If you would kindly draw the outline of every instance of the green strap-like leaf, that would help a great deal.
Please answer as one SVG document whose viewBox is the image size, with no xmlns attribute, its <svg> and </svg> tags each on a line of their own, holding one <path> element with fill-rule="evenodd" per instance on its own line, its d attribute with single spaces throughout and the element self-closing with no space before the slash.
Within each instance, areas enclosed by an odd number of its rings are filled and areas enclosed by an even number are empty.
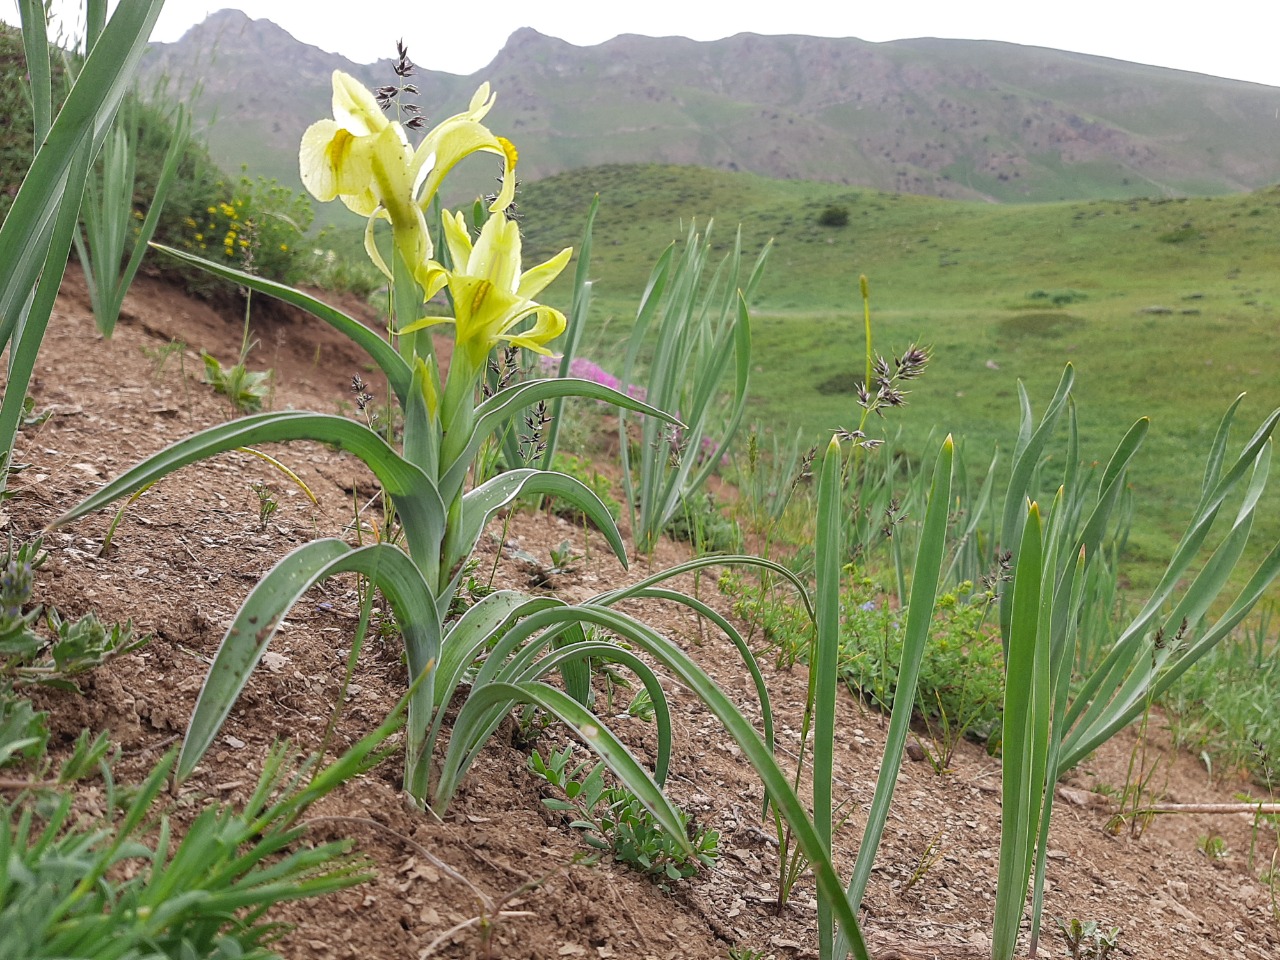
<svg viewBox="0 0 1280 960">
<path fill-rule="evenodd" d="M 461 686 L 466 672 L 496 639 L 501 637 L 520 619 L 551 606 L 563 605 L 561 601 L 548 597 L 531 597 L 517 591 L 507 590 L 485 596 L 448 628 L 442 641 L 440 661 L 435 674 L 435 703 L 439 706 L 424 739 L 426 757 L 434 756 L 436 743 L 445 720 L 444 712 Z"/>
<path fill-rule="evenodd" d="M 580 509 L 603 534 L 614 553 L 625 568 L 628 564 L 625 546 L 610 513 L 595 493 L 578 480 L 556 472 L 535 470 L 525 468 L 501 474 L 464 495 L 462 522 L 457 543 L 446 545 L 446 557 L 451 565 L 470 555 L 484 528 L 497 511 L 522 495 L 551 495 L 562 499 Z"/>
<path fill-rule="evenodd" d="M 1042 581 L 1042 532 L 1038 507 L 1032 503 L 1019 548 L 1013 583 L 1012 618 L 1006 673 L 1003 736 L 1001 841 L 992 954 L 995 960 L 1011 960 L 1014 953 L 1029 878 L 1020 874 L 1028 842 L 1034 831 L 1030 828 L 1031 804 L 1032 712 L 1035 706 L 1033 692 Z"/>
<path fill-rule="evenodd" d="M 52 122 L 52 78 L 47 31 L 46 11 L 42 0 L 18 0 L 23 43 L 32 102 L 34 129 L 34 144 L 37 149 L 46 137 Z"/>
<path fill-rule="evenodd" d="M 1179 588 L 1186 571 L 1201 549 L 1224 501 L 1257 462 L 1280 420 L 1279 408 L 1268 416 L 1224 475 L 1218 470 L 1213 471 L 1219 475 L 1211 490 L 1205 494 L 1156 587 L 1142 609 L 1125 628 L 1104 659 L 1085 680 L 1067 714 L 1065 721 L 1070 729 L 1092 726 L 1101 708 L 1098 702 L 1110 700 L 1119 682 L 1136 660 L 1144 637 L 1172 594 Z M 1063 737 L 1074 755 L 1074 734 Z M 1218 435 L 1224 437 L 1227 417 Z M 1211 460 L 1219 455 L 1215 449 L 1210 455 Z"/>
<path fill-rule="evenodd" d="M 746 296 L 740 290 L 737 299 L 737 321 L 733 326 L 733 354 L 735 362 L 735 379 L 729 412 L 713 452 L 707 456 L 695 476 L 685 484 L 685 496 L 700 489 L 714 472 L 718 471 L 722 459 L 726 454 L 739 428 L 745 412 L 747 402 L 751 362 L 751 328 Z M 764 251 L 759 266 L 763 265 Z"/>
<path fill-rule="evenodd" d="M 368 353 L 385 375 L 392 389 L 403 406 L 407 398 L 411 377 L 410 367 L 379 334 L 343 312 L 294 288 L 168 246 L 152 243 L 152 247 L 178 260 L 200 268 L 214 275 L 261 293 L 269 295 L 303 309 L 345 335 Z"/>
<path fill-rule="evenodd" d="M 946 549 L 946 532 L 951 495 L 954 443 L 949 435 L 941 445 L 935 464 L 923 527 L 918 545 L 903 641 L 903 650 L 883 757 L 857 861 L 848 888 L 848 895 L 855 910 L 859 908 L 873 867 L 875 854 L 882 837 L 901 764 L 915 699 L 916 689 L 936 602 L 942 562 Z M 848 949 L 839 941 L 835 955 L 842 958 Z"/>
<path fill-rule="evenodd" d="M 1230 634 L 1244 619 L 1280 574 L 1280 543 L 1277 543 L 1256 570 L 1230 607 L 1213 626 L 1160 675 L 1152 684 L 1146 695 L 1158 699 L 1196 662 Z M 1085 759 L 1088 755 L 1134 720 L 1144 708 L 1145 697 L 1128 703 L 1126 709 L 1113 709 L 1102 721 L 1093 723 L 1086 735 L 1073 729 L 1064 743 L 1060 769 L 1068 770 Z"/>
<path fill-rule="evenodd" d="M 161 173 L 127 264 L 117 280 L 109 307 L 110 325 L 104 325 L 103 319 L 99 317 L 99 327 L 105 336 L 110 336 L 127 292 L 135 277 L 158 225 L 163 207 L 177 175 L 182 158 L 190 140 L 191 112 L 179 106 L 174 123 L 172 136 L 162 164 Z M 131 197 L 134 176 L 131 169 L 127 178 L 122 178 Z M 126 201 L 122 209 L 131 209 L 131 202 Z"/>
<path fill-rule="evenodd" d="M 168 447 L 122 474 L 53 522 L 59 527 L 152 483 L 185 466 L 241 446 L 296 440 L 312 440 L 334 444 L 364 460 L 388 493 L 395 499 L 408 528 L 412 522 L 421 538 L 439 543 L 439 531 L 443 530 L 444 508 L 431 482 L 421 470 L 402 458 L 368 427 L 343 417 L 303 412 L 276 412 L 253 415 L 210 428 Z"/>
<path fill-rule="evenodd" d="M 644 768 L 601 720 L 563 692 L 539 682 L 527 681 L 515 683 L 494 682 L 476 690 L 463 706 L 454 725 L 452 737 L 466 743 L 485 725 L 488 709 L 523 703 L 533 704 L 553 715 L 572 729 L 654 816 L 663 828 L 688 853 L 693 854 L 693 848 L 676 809 Z M 443 785 L 452 774 L 450 760 L 457 761 L 462 757 L 453 757 L 452 738 L 450 753 L 442 779 Z"/>
<path fill-rule="evenodd" d="M 590 207 L 582 240 L 578 246 L 572 299 L 566 331 L 557 342 L 555 347 L 561 355 L 557 376 L 563 378 L 568 377 L 588 322 L 592 295 L 592 282 L 589 278 L 592 247 L 592 236 L 594 223 L 599 207 L 599 195 L 595 194 Z M 544 469 L 551 469 L 557 452 L 565 398 L 556 398 L 551 402 L 550 415 L 551 419 L 546 431 L 545 446 L 540 465 Z"/>
<path fill-rule="evenodd" d="M 637 674 L 650 696 L 654 708 L 657 746 L 653 778 L 660 787 L 665 782 L 670 764 L 671 744 L 671 726 L 668 702 L 653 670 L 640 658 L 615 643 L 604 641 L 579 641 L 567 644 L 542 657 L 544 633 L 533 641 L 520 644 L 515 656 L 508 661 L 495 665 L 503 657 L 496 651 L 489 656 L 473 684 L 473 691 L 482 689 L 494 683 L 522 683 L 539 680 L 548 673 L 572 662 L 589 662 L 592 658 L 621 664 Z M 443 811 L 483 747 L 497 729 L 513 704 L 507 700 L 490 704 L 470 728 L 469 739 L 464 740 L 454 727 L 433 806 L 439 812 Z M 586 705 L 581 706 L 590 713 Z"/>
<path fill-rule="evenodd" d="M 844 519 L 841 507 L 843 454 L 839 440 L 833 436 L 824 454 L 819 473 L 815 542 L 817 599 L 813 651 L 810 658 L 813 724 L 812 795 L 814 825 L 821 841 L 830 852 L 832 831 L 832 787 L 835 732 L 835 714 L 841 618 L 841 584 L 844 555 L 843 537 Z M 818 940 L 820 957 L 831 957 L 834 947 L 834 924 L 830 901 L 821 894 L 818 899 Z M 873 860 L 875 846 L 867 847 L 865 840 L 859 849 L 859 860 Z M 854 909 L 858 909 L 858 899 L 851 888 L 849 897 Z M 908 696 L 909 705 L 914 695 L 912 691 Z"/>
<path fill-rule="evenodd" d="M 7 486 L 9 460 L 24 412 L 23 408 L 30 382 L 65 271 L 70 240 L 77 230 L 82 185 L 91 166 L 90 143 L 85 142 L 74 162 L 64 197 L 49 228 L 49 235 L 41 238 L 46 252 L 46 259 L 33 288 L 20 301 L 13 318 L 0 317 L 0 326 L 8 319 L 16 321 L 9 329 L 12 338 L 9 343 L 8 378 L 0 408 L 0 492 Z"/>
<path fill-rule="evenodd" d="M 1077 555 L 1082 548 L 1085 552 L 1085 564 L 1092 563 L 1100 554 L 1101 545 L 1115 505 L 1123 488 L 1123 482 L 1129 464 L 1144 440 L 1150 425 L 1150 418 L 1142 417 L 1134 424 L 1122 439 L 1109 461 L 1100 480 L 1098 499 L 1081 534 L 1072 547 L 1073 553 Z M 1070 562 L 1062 566 L 1063 573 L 1074 567 Z"/>
<path fill-rule="evenodd" d="M 485 439 L 524 409 L 538 402 L 568 397 L 578 397 L 603 401 L 653 417 L 678 426 L 681 422 L 672 415 L 596 382 L 573 378 L 552 378 L 522 382 L 500 391 L 477 406 L 468 441 L 460 452 L 454 453 L 451 446 L 446 456 L 452 456 L 440 485 L 442 496 L 447 499 L 449 491 L 460 489 L 467 472 Z"/>
<path fill-rule="evenodd" d="M 1001 527 L 1001 548 L 1013 550 L 1021 537 L 1022 527 L 1026 520 L 1025 501 L 1035 495 L 1031 487 L 1043 450 L 1054 430 L 1067 401 L 1074 379 L 1074 367 L 1067 363 L 1054 395 L 1035 430 L 1031 432 L 1031 414 L 1024 388 L 1019 384 L 1020 394 L 1024 404 L 1022 426 L 1007 490 Z M 999 612 L 1002 640 L 1007 656 L 1008 636 L 1011 614 L 1011 600 L 1009 591 L 1001 593 Z"/>
<path fill-rule="evenodd" d="M 660 599 L 685 606 L 714 623 L 734 644 L 753 679 L 762 714 L 763 737 L 768 746 L 773 750 L 775 739 L 771 702 L 766 684 L 756 658 L 745 639 L 733 624 L 721 614 L 699 599 L 677 591 L 654 587 L 648 587 L 633 595 L 636 599 Z"/>
<path fill-rule="evenodd" d="M 76 82 L 44 139 L 0 229 L 0 344 L 7 342 L 17 321 L 19 306 L 26 298 L 44 264 L 50 228 L 61 206 L 61 198 L 68 189 L 68 176 L 81 149 L 88 143 L 91 155 L 101 143 L 130 84 L 134 70 L 162 8 L 163 0 L 121 0 L 98 42 L 91 51 Z"/>
<path fill-rule="evenodd" d="M 574 620 L 598 624 L 648 654 L 676 675 L 721 723 L 743 752 L 744 757 L 758 773 L 767 793 L 793 830 L 801 849 L 811 865 L 821 892 L 832 902 L 835 915 L 842 928 L 848 931 L 856 960 L 869 960 L 857 921 L 825 847 L 820 840 L 809 816 L 774 757 L 751 723 L 715 683 L 679 646 L 647 626 L 620 612 L 594 604 L 579 604 L 540 611 L 513 626 L 510 630 L 529 636 L 540 630 Z"/>
<path fill-rule="evenodd" d="M 220 645 L 195 706 L 176 771 L 179 781 L 188 777 L 214 739 L 286 614 L 313 585 L 342 572 L 359 572 L 380 588 L 391 604 L 404 637 L 412 677 L 428 674 L 439 658 L 440 637 L 431 596 L 420 571 L 403 551 L 384 543 L 354 549 L 337 539 L 321 539 L 304 545 L 283 558 L 261 580 L 242 605 Z M 425 765 L 420 748 L 430 719 L 434 684 L 429 676 L 410 699 L 406 789 L 419 798 L 425 793 Z M 410 774 L 423 773 L 422 793 L 414 794 Z"/>
<path fill-rule="evenodd" d="M 775 562 L 761 557 L 745 555 L 718 555 L 705 557 L 697 557 L 654 574 L 634 584 L 601 594 L 590 599 L 590 603 L 605 606 L 610 606 L 624 600 L 640 595 L 652 586 L 683 575 L 716 566 L 751 566 L 783 577 L 794 587 L 807 615 L 812 620 L 815 615 L 813 603 L 805 583 L 791 570 Z"/>
<path fill-rule="evenodd" d="M 1202 482 L 1201 497 L 1196 513 L 1201 513 L 1220 477 L 1231 427 L 1235 414 L 1246 395 L 1241 392 L 1230 405 L 1220 420 L 1207 458 Z"/>
</svg>

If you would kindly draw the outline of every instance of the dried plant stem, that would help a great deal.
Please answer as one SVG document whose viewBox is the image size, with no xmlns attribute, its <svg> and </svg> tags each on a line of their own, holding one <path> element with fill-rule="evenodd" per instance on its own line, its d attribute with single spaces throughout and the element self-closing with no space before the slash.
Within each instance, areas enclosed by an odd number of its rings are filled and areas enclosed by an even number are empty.
<svg viewBox="0 0 1280 960">
<path fill-rule="evenodd" d="M 49 780 L 43 781 L 16 779 L 0 779 L 0 791 L 19 791 L 41 789 L 54 789 L 63 785 L 58 782 Z"/>
<path fill-rule="evenodd" d="M 1161 814 L 1223 814 L 1238 813 L 1268 815 L 1280 815 L 1280 803 L 1271 802 L 1254 803 L 1238 802 L 1236 803 L 1193 803 L 1181 804 L 1175 803 L 1150 805 L 1130 812 L 1137 816 Z M 1118 807 L 1113 812 L 1120 812 Z"/>
<path fill-rule="evenodd" d="M 486 925 L 495 919 L 505 919 L 537 916 L 534 911 L 502 911 L 493 917 L 485 916 L 476 916 L 455 925 L 439 935 L 419 953 L 419 960 L 423 960 L 435 952 L 436 948 L 448 941 L 455 934 L 468 928 L 479 925 Z"/>
</svg>

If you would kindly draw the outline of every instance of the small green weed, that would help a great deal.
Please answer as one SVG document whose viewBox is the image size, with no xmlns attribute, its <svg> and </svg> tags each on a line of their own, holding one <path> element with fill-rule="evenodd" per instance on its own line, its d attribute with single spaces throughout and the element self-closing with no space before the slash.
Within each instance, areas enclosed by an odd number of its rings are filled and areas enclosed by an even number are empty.
<svg viewBox="0 0 1280 960">
<path fill-rule="evenodd" d="M 1112 927 L 1104 931 L 1096 921 L 1081 921 L 1074 918 L 1069 921 L 1054 918 L 1070 952 L 1072 960 L 1106 960 L 1119 943 L 1120 927 Z"/>
<path fill-rule="evenodd" d="M 180 339 L 174 339 L 165 344 L 154 347 L 143 346 L 141 349 L 144 356 L 152 365 L 152 377 L 157 380 L 161 378 L 169 360 L 176 356 L 185 374 L 185 368 L 183 364 L 184 355 L 188 345 Z"/>
<path fill-rule="evenodd" d="M 249 371 L 242 359 L 234 365 L 226 368 L 210 354 L 202 350 L 201 357 L 205 366 L 205 380 L 218 393 L 226 396 L 236 413 L 252 413 L 261 410 L 271 390 L 272 371 Z"/>
<path fill-rule="evenodd" d="M 697 827 L 683 812 L 680 817 L 696 852 L 688 856 L 662 828 L 631 791 L 620 787 L 606 788 L 604 781 L 604 765 L 598 762 L 588 770 L 590 759 L 571 766 L 573 748 L 571 744 L 559 752 L 551 751 L 545 759 L 537 750 L 529 758 L 529 769 L 563 792 L 567 799 L 544 798 L 543 803 L 550 809 L 566 813 L 574 817 L 570 825 L 583 831 L 585 842 L 599 850 L 611 850 L 616 859 L 665 884 L 694 876 L 702 866 L 713 867 L 718 853 L 719 832 Z"/>
<path fill-rule="evenodd" d="M 1213 833 L 1197 837 L 1196 848 L 1205 858 L 1214 863 L 1218 863 L 1225 860 L 1229 856 L 1230 851 L 1223 837 L 1217 834 Z"/>
<path fill-rule="evenodd" d="M 36 411 L 34 398 L 29 395 L 23 398 L 21 415 L 19 421 L 19 428 L 25 430 L 43 425 L 53 413 L 52 409 L 46 409 L 42 411 Z"/>
<path fill-rule="evenodd" d="M 106 739 L 82 735 L 58 782 L 72 773 L 102 769 L 105 795 L 98 814 L 86 817 L 53 782 L 33 779 L 31 789 L 44 799 L 35 805 L 25 791 L 14 802 L 0 802 L 0 815 L 9 829 L 0 895 L 0 956 L 72 956 L 90 947 L 93 956 L 274 957 L 267 945 L 281 934 L 280 926 L 263 916 L 275 903 L 337 891 L 368 880 L 369 861 L 351 854 L 349 841 L 312 845 L 298 843 L 300 816 L 337 784 L 371 768 L 383 755 L 377 748 L 393 728 L 387 725 L 325 770 L 279 746 L 270 753 L 256 789 L 244 808 L 214 803 L 196 817 L 180 840 L 173 837 L 165 808 L 165 786 L 177 753 L 166 754 L 140 786 L 121 786 L 111 774 Z M 130 862 L 127 872 L 118 869 L 124 858 Z"/>
<path fill-rule="evenodd" d="M 70 678 L 141 646 L 149 640 L 149 636 L 135 637 L 131 621 L 121 624 L 105 625 L 91 612 L 74 619 L 64 619 L 54 607 L 45 611 L 45 622 L 51 636 L 44 636 L 33 629 L 43 610 L 38 606 L 28 609 L 35 573 L 48 556 L 41 550 L 41 541 L 37 539 L 15 548 L 11 541 L 0 564 L 0 683 L 34 684 L 72 690 L 77 689 Z"/>
<path fill-rule="evenodd" d="M 1161 701 L 1174 723 L 1176 745 L 1211 758 L 1214 767 L 1228 776 L 1242 769 L 1264 790 L 1280 786 L 1280 767 L 1274 758 L 1280 757 L 1280 658 L 1273 647 L 1275 607 L 1262 605 L 1257 621 L 1217 646 L 1183 675 Z"/>
<path fill-rule="evenodd" d="M 917 859 L 911 875 L 903 886 L 903 892 L 908 891 L 923 879 L 928 873 L 944 856 L 944 851 L 940 844 L 942 835 L 939 831 L 928 843 Z"/>
<path fill-rule="evenodd" d="M 525 566 L 529 579 L 529 586 L 537 588 L 553 588 L 557 577 L 575 571 L 577 562 L 582 558 L 574 553 L 571 542 L 566 539 L 556 546 L 549 548 L 549 563 L 545 563 L 538 557 L 525 551 L 515 550 L 512 555 Z"/>
<path fill-rule="evenodd" d="M 259 509 L 259 529 L 264 531 L 271 518 L 278 510 L 279 504 L 270 487 L 266 483 L 254 482 L 250 487 L 258 499 Z"/>
</svg>

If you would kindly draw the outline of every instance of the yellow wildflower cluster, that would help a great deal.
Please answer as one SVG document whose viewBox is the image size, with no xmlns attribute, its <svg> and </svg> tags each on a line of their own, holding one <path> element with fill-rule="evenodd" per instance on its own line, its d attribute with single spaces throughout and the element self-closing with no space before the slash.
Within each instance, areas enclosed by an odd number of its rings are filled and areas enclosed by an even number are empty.
<svg viewBox="0 0 1280 960">
<path fill-rule="evenodd" d="M 202 206 L 182 219 L 182 233 L 178 245 L 200 255 L 285 282 L 301 280 L 302 265 L 294 250 L 301 235 L 311 220 L 310 204 L 306 197 L 287 190 L 275 182 L 242 177 L 237 181 L 216 183 L 214 196 L 204 200 Z"/>
</svg>

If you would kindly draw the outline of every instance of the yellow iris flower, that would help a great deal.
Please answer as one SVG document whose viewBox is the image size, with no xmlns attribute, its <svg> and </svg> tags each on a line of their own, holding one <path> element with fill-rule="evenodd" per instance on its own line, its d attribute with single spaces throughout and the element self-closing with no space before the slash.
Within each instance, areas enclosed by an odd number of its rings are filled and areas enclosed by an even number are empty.
<svg viewBox="0 0 1280 960">
<path fill-rule="evenodd" d="M 338 198 L 352 211 L 368 218 L 366 250 L 385 275 L 392 275 L 373 244 L 373 227 L 378 218 L 391 221 L 395 246 L 418 275 L 434 254 L 424 215 L 446 173 L 462 159 L 477 151 L 497 154 L 503 158 L 503 189 L 489 209 L 494 212 L 505 210 L 514 197 L 517 154 L 510 142 L 494 135 L 480 123 L 495 102 L 486 82 L 475 92 L 467 111 L 449 118 L 432 129 L 417 149 L 412 148 L 401 124 L 387 119 L 371 92 L 347 73 L 333 72 L 333 118 L 313 123 L 304 134 L 299 152 L 301 178 L 306 189 L 322 203 Z"/>
<path fill-rule="evenodd" d="M 455 351 L 463 352 L 473 373 L 481 369 L 490 350 L 501 340 L 548 356 L 550 352 L 545 345 L 563 332 L 567 322 L 562 312 L 532 300 L 559 275 L 572 255 L 571 247 L 545 262 L 522 273 L 521 237 L 518 225 L 499 211 L 488 218 L 473 246 L 463 213 L 443 215 L 444 234 L 455 268 L 450 271 L 433 262 L 423 274 L 428 297 L 447 286 L 454 302 L 455 318 L 426 318 L 409 325 L 401 332 L 409 333 L 440 323 L 455 323 Z M 513 333 L 515 327 L 530 316 L 537 318 L 530 329 Z"/>
</svg>

